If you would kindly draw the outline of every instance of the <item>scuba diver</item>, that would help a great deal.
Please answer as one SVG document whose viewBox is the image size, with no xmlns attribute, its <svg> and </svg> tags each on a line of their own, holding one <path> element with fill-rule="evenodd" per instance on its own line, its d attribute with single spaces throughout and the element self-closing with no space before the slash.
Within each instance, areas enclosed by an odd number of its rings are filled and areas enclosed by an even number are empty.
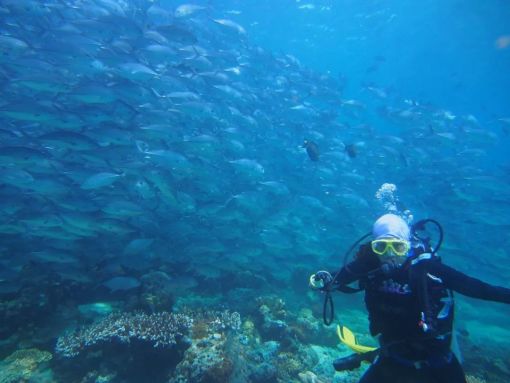
<svg viewBox="0 0 510 383">
<path fill-rule="evenodd" d="M 350 370 L 359 367 L 362 360 L 373 362 L 358 383 L 441 383 L 465 383 L 466 379 L 462 366 L 451 349 L 454 312 L 453 291 L 475 298 L 506 303 L 510 303 L 510 289 L 491 285 L 466 275 L 442 263 L 437 253 L 443 238 L 442 229 L 438 222 L 431 219 L 421 221 L 411 227 L 399 216 L 386 213 L 374 222 L 372 233 L 373 240 L 361 245 L 353 261 L 347 263 L 337 272 L 320 271 L 310 276 L 310 286 L 325 293 L 324 323 L 331 324 L 334 314 L 330 292 L 337 290 L 348 293 L 365 290 L 365 306 L 368 312 L 370 333 L 373 337 L 379 335 L 379 348 L 372 348 L 356 344 L 351 332 L 345 334 L 338 328 L 339 337 L 346 343 L 344 337 L 351 336 L 352 348 L 359 353 L 335 361 L 334 366 L 337 371 Z M 419 235 L 427 223 L 433 223 L 438 227 L 440 238 L 434 249 L 430 245 L 430 238 L 423 238 Z M 367 237 L 368 233 L 354 244 L 346 255 Z M 358 281 L 359 288 L 347 286 Z M 330 316 L 325 315 L 329 304 Z"/>
</svg>

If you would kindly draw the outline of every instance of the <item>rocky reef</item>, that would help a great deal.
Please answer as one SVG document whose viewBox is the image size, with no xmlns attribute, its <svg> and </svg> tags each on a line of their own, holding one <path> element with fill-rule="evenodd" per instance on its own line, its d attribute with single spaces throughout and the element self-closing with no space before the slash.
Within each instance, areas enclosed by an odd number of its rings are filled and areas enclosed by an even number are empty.
<svg viewBox="0 0 510 383">
<path fill-rule="evenodd" d="M 64 382 L 69 383 L 132 383 L 136 382 L 177 383 L 357 383 L 369 364 L 364 364 L 355 371 L 335 372 L 331 363 L 336 358 L 350 355 L 351 351 L 338 343 L 333 327 L 326 327 L 313 311 L 305 307 L 290 307 L 282 297 L 272 294 L 255 296 L 247 303 L 248 290 L 236 292 L 244 311 L 240 312 L 216 306 L 214 299 L 202 299 L 198 296 L 192 297 L 193 307 L 185 307 L 184 302 L 174 311 L 118 311 L 119 304 L 91 303 L 71 313 L 86 311 L 86 315 L 81 314 L 74 319 L 79 325 L 64 330 L 55 340 L 54 349 L 42 350 L 31 348 L 15 351 L 1 362 L 0 383 L 29 382 L 54 383 Z M 470 344 L 468 338 L 462 337 L 462 349 L 469 350 L 464 363 L 470 383 L 505 382 L 507 363 L 498 356 L 488 354 Z M 361 321 L 362 313 L 355 309 L 342 310 L 342 320 L 352 325 L 354 331 L 361 334 L 366 326 L 365 319 Z M 364 344 L 370 340 L 359 336 Z"/>
<path fill-rule="evenodd" d="M 43 351 L 34 348 L 30 349 L 22 349 L 16 351 L 4 359 L 0 364 L 0 383 L 12 383 L 31 382 L 50 383 L 54 382 L 53 379 L 51 370 L 47 369 L 48 364 L 52 359 L 52 354 L 47 351 Z"/>
</svg>

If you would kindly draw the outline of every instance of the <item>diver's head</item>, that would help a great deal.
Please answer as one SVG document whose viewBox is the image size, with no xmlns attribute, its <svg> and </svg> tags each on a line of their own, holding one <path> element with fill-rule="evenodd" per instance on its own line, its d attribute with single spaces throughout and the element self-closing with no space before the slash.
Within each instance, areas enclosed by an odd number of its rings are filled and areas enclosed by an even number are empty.
<svg viewBox="0 0 510 383">
<path fill-rule="evenodd" d="M 372 234 L 374 238 L 371 243 L 372 250 L 380 259 L 383 268 L 390 269 L 401 266 L 406 261 L 410 248 L 410 240 L 411 232 L 407 223 L 399 216 L 392 214 L 385 214 L 375 221 L 373 227 Z"/>
</svg>

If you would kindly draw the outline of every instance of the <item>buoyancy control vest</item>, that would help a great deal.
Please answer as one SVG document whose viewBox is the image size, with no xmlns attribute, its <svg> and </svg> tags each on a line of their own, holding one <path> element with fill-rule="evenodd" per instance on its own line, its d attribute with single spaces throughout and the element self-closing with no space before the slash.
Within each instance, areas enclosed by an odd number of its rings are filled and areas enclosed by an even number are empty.
<svg viewBox="0 0 510 383">
<path fill-rule="evenodd" d="M 434 264 L 442 262 L 439 257 L 430 253 L 422 252 L 408 259 L 405 265 L 388 273 L 378 273 L 362 278 L 359 283 L 365 291 L 365 302 L 369 315 L 370 329 L 371 335 L 383 334 L 382 341 L 386 343 L 397 342 L 412 340 L 435 339 L 436 347 L 445 348 L 449 347 L 453 322 L 454 308 L 453 293 L 444 285 L 443 281 L 430 270 Z"/>
</svg>

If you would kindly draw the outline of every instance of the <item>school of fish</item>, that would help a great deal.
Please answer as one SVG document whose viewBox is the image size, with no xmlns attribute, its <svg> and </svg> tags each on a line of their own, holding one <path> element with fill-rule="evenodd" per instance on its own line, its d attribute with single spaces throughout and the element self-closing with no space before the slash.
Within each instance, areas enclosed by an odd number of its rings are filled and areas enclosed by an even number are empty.
<svg viewBox="0 0 510 383">
<path fill-rule="evenodd" d="M 138 286 L 138 275 L 161 265 L 188 275 L 182 283 L 192 289 L 196 279 L 212 278 L 246 269 L 272 274 L 275 279 L 288 280 L 295 266 L 311 260 L 314 265 L 339 260 L 336 254 L 363 232 L 382 209 L 374 195 L 383 182 L 396 183 L 403 202 L 418 218 L 432 216 L 442 222 L 448 232 L 446 249 L 460 257 L 465 250 L 482 251 L 484 242 L 494 242 L 508 225 L 510 193 L 508 169 L 492 165 L 489 155 L 503 133 L 486 127 L 472 115 L 466 116 L 402 96 L 390 98 L 382 88 L 367 86 L 365 100 L 354 99 L 345 93 L 341 78 L 307 69 L 294 56 L 270 52 L 250 42 L 249 29 L 235 21 L 235 13 L 187 3 L 168 9 L 153 1 L 75 0 L 5 0 L 0 3 L 0 78 L 3 96 L 0 105 L 0 292 L 18 291 L 25 282 L 24 269 L 35 266 L 40 273 L 82 283 L 102 283 L 113 291 Z M 504 239 L 496 256 L 505 257 L 510 244 Z M 491 235 L 476 236 L 488 227 L 494 228 Z M 492 201 L 482 209 L 476 208 L 481 201 Z"/>
</svg>

